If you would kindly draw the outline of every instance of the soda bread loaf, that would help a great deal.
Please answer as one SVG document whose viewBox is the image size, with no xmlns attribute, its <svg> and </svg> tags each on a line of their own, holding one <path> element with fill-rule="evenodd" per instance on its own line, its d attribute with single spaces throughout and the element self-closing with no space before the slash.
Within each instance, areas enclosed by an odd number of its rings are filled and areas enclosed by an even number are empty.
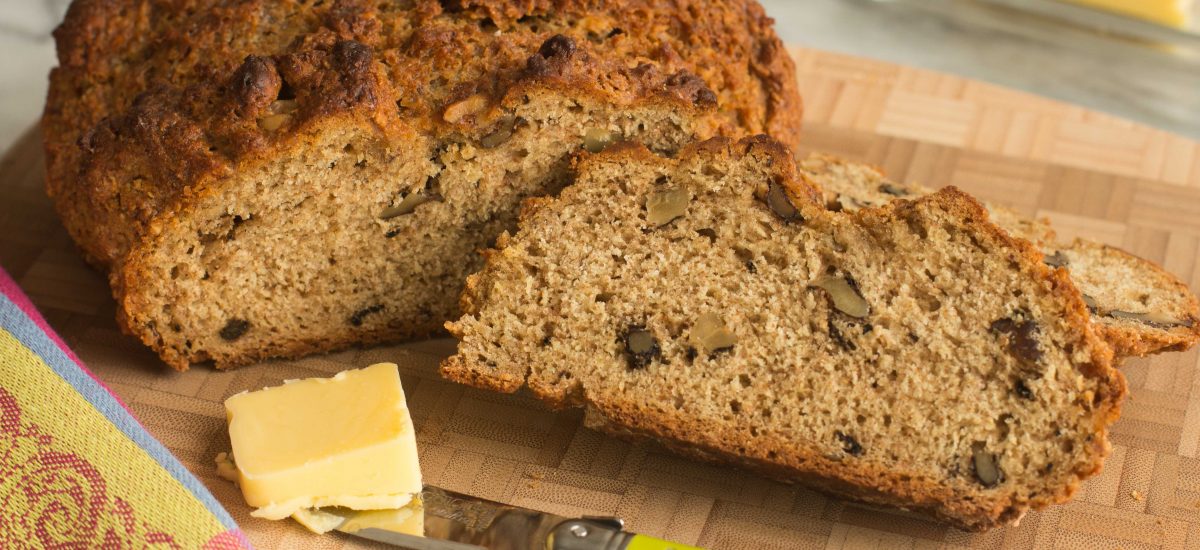
<svg viewBox="0 0 1200 550">
<path fill-rule="evenodd" d="M 67 229 L 91 261 L 109 271 L 120 323 L 178 369 L 209 359 L 220 369 L 271 356 L 293 356 L 363 343 L 427 335 L 458 315 L 456 299 L 467 276 L 481 265 L 477 252 L 514 223 L 519 200 L 561 187 L 570 153 L 631 139 L 666 154 L 699 137 L 767 132 L 794 143 L 802 114 L 793 66 L 762 9 L 754 0 L 679 0 L 668 8 L 648 0 L 485 0 L 372 2 L 365 0 L 129 1 L 75 0 L 56 36 L 60 66 L 54 69 L 43 124 L 48 165 L 47 188 Z"/>
<path fill-rule="evenodd" d="M 1109 448 L 1106 431 L 1117 416 L 1125 379 L 1111 367 L 1111 351 L 1092 331 L 1086 306 L 1064 271 L 1047 267 L 1037 249 L 994 226 L 980 203 L 952 188 L 924 197 L 841 214 L 825 210 L 818 189 L 801 177 L 785 147 L 766 139 L 714 140 L 690 146 L 672 160 L 630 144 L 579 160 L 577 181 L 557 197 L 527 200 L 517 233 L 501 237 L 482 271 L 470 277 L 463 299 L 464 316 L 446 327 L 460 340 L 458 352 L 441 365 L 445 377 L 476 386 L 510 393 L 525 385 L 554 407 L 585 406 L 593 424 L 617 434 L 652 437 L 691 456 L 728 461 L 854 499 L 926 512 L 966 529 L 983 529 L 1014 521 L 1028 510 L 1063 501 L 1100 466 Z"/>
<path fill-rule="evenodd" d="M 1057 242 L 1052 228 L 1046 221 L 1025 219 L 1013 211 L 1001 207 L 989 206 L 993 221 L 1012 235 L 1030 240 L 1042 249 L 1049 265 L 1067 269 L 1074 284 L 1080 289 L 1089 308 L 1098 334 L 1110 344 L 1118 357 L 1147 355 L 1160 352 L 1186 350 L 1200 341 L 1200 302 L 1185 283 L 1156 264 L 1111 246 L 1082 239 L 1066 244 Z M 929 194 L 934 190 L 916 184 L 891 182 L 879 169 L 820 154 L 814 154 L 800 163 L 800 171 L 821 187 L 829 205 L 836 209 L 854 210 L 861 207 L 882 205 L 898 197 L 912 197 Z"/>
</svg>

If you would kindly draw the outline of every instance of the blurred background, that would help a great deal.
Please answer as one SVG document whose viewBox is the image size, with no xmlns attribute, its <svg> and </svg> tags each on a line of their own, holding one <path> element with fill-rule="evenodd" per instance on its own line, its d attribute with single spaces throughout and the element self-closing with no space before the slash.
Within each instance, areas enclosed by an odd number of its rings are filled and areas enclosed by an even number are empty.
<svg viewBox="0 0 1200 550">
<path fill-rule="evenodd" d="M 778 32 L 788 44 L 869 57 L 962 75 L 1085 106 L 1196 139 L 1200 138 L 1200 36 L 1194 14 L 1188 22 L 1181 14 L 1194 13 L 1200 4 L 1189 0 L 1076 0 L 1132 9 L 1157 22 L 1052 0 L 763 0 L 768 12 L 775 18 Z M 70 0 L 0 0 L 0 87 L 0 151 L 5 149 L 40 116 L 46 85 L 46 74 L 55 62 L 51 32 L 60 19 Z"/>
</svg>

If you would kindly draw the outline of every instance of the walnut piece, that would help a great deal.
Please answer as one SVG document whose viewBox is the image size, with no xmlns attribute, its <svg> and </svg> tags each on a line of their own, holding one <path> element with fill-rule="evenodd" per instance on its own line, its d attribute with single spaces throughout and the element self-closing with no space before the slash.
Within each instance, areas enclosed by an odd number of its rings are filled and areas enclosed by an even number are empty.
<svg viewBox="0 0 1200 550">
<path fill-rule="evenodd" d="M 449 123 L 457 123 L 467 116 L 476 114 L 480 112 L 487 106 L 488 100 L 487 96 L 480 94 L 475 94 L 467 98 L 452 104 L 446 108 L 443 114 L 443 119 Z"/>
<path fill-rule="evenodd" d="M 299 108 L 295 100 L 276 100 L 267 108 L 267 114 L 259 118 L 257 122 L 259 127 L 264 130 L 270 132 L 276 131 L 292 118 L 292 114 Z"/>
<path fill-rule="evenodd" d="M 706 312 L 698 317 L 691 330 L 690 339 L 693 345 L 706 351 L 711 352 L 729 348 L 737 344 L 737 336 L 725 324 L 719 315 L 713 312 Z"/>
<path fill-rule="evenodd" d="M 852 317 L 859 318 L 865 318 L 870 312 L 869 305 L 852 282 L 843 276 L 823 276 L 814 281 L 811 285 L 824 289 L 828 294 L 835 309 Z"/>
<path fill-rule="evenodd" d="M 589 128 L 585 133 L 583 140 L 583 146 L 585 150 L 591 153 L 599 153 L 608 147 L 615 139 L 614 135 L 607 130 L 596 128 Z"/>
<path fill-rule="evenodd" d="M 685 214 L 691 199 L 690 194 L 686 189 L 670 189 L 651 194 L 646 201 L 647 221 L 654 226 L 661 226 Z"/>
<path fill-rule="evenodd" d="M 389 207 L 380 213 L 379 217 L 385 220 L 413 213 L 417 207 L 423 204 L 440 200 L 439 197 L 428 195 L 420 191 L 410 193 L 403 198 L 400 203 Z"/>
</svg>

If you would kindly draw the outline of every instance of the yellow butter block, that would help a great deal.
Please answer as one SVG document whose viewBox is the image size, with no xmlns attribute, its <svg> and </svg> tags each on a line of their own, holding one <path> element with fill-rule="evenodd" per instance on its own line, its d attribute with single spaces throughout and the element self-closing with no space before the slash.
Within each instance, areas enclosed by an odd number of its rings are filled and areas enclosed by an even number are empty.
<svg viewBox="0 0 1200 550">
<path fill-rule="evenodd" d="M 1085 5 L 1150 21 L 1176 28 L 1186 28 L 1190 23 L 1193 0 L 1066 0 L 1073 3 Z"/>
<path fill-rule="evenodd" d="M 257 508 L 251 515 L 268 519 L 283 519 L 305 509 L 340 506 L 357 510 L 401 509 L 422 489 L 414 431 L 396 365 L 384 363 L 358 370 L 346 371 L 328 379 L 318 378 L 290 381 L 281 386 L 236 395 L 225 401 L 231 441 L 241 490 L 248 504 Z"/>
</svg>

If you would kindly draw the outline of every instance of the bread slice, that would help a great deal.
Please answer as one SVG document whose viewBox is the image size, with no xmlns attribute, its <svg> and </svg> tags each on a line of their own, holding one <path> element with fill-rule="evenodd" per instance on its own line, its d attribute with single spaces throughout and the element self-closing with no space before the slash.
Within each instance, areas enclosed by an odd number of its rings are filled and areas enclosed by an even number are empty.
<svg viewBox="0 0 1200 550">
<path fill-rule="evenodd" d="M 1184 282 L 1154 263 L 1114 247 L 1084 239 L 1076 239 L 1070 243 L 1059 243 L 1048 221 L 1029 220 L 1006 208 L 988 205 L 994 222 L 1014 236 L 1030 240 L 1044 252 L 1049 265 L 1067 269 L 1073 282 L 1082 292 L 1090 310 L 1097 333 L 1112 346 L 1117 357 L 1142 356 L 1160 352 L 1186 350 L 1200 341 L 1200 302 Z M 813 154 L 799 164 L 800 171 L 821 188 L 829 205 L 837 209 L 854 210 L 861 207 L 882 205 L 898 197 L 914 197 L 933 193 L 932 189 L 913 183 L 902 184 L 889 180 L 879 169 L 821 154 Z"/>
<path fill-rule="evenodd" d="M 816 189 L 798 175 L 789 153 L 779 144 L 762 138 L 741 141 L 711 140 L 686 149 L 674 160 L 633 145 L 581 159 L 576 182 L 557 197 L 528 200 L 517 233 L 501 238 L 482 272 L 470 277 L 463 299 L 464 317 L 446 326 L 460 339 L 457 353 L 442 364 L 443 376 L 476 386 L 510 393 L 525 385 L 554 407 L 585 406 L 592 424 L 617 434 L 652 437 L 690 456 L 726 461 L 862 501 L 924 511 L 965 529 L 984 529 L 1016 520 L 1028 510 L 1064 500 L 1100 466 L 1109 446 L 1106 434 L 1125 391 L 1123 377 L 1111 367 L 1111 351 L 1092 331 L 1083 299 L 1062 271 L 1046 267 L 1038 250 L 994 226 L 980 203 L 952 188 L 922 198 L 849 213 L 826 212 Z"/>
<path fill-rule="evenodd" d="M 427 335 L 458 315 L 456 300 L 467 275 L 481 266 L 476 252 L 513 224 L 521 198 L 554 191 L 564 183 L 568 156 L 581 148 L 597 150 L 614 141 L 633 140 L 666 154 L 699 137 L 769 132 L 794 142 L 801 115 L 794 68 L 763 10 L 754 0 L 681 1 L 668 7 L 628 0 L 532 2 L 497 0 L 395 2 L 256 0 L 188 3 L 76 0 L 56 34 L 60 65 L 54 70 L 43 124 L 48 162 L 48 189 L 67 228 L 92 261 L 109 270 L 120 323 L 177 368 L 211 359 L 220 369 L 272 356 L 294 356 L 346 346 Z"/>
</svg>

